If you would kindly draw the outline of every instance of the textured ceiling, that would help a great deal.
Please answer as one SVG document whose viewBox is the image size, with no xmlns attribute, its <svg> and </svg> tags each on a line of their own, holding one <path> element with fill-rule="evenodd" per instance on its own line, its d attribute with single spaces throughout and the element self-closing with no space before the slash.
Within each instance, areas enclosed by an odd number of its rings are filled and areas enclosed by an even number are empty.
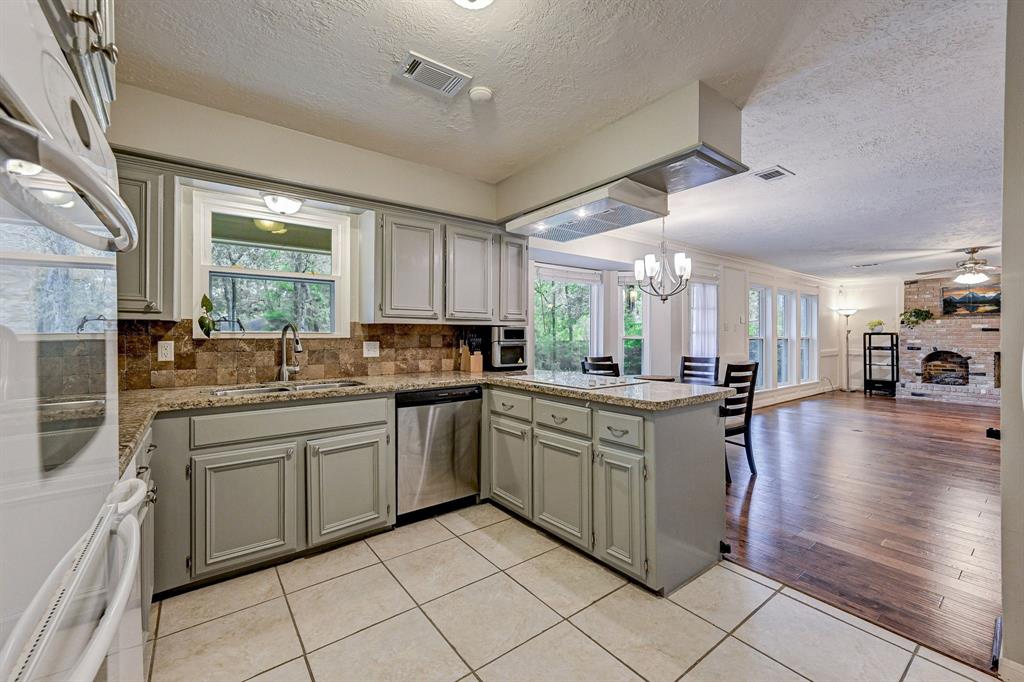
<svg viewBox="0 0 1024 682">
<path fill-rule="evenodd" d="M 852 1 L 819 5 L 827 11 L 803 13 L 781 45 L 743 108 L 743 161 L 754 170 L 780 163 L 797 175 L 768 184 L 748 174 L 672 195 L 667 229 L 671 237 L 701 248 L 748 257 L 809 273 L 846 279 L 874 276 L 912 276 L 914 272 L 950 266 L 962 256 L 947 251 L 968 246 L 1000 243 L 1005 31 L 1005 0 Z M 996 248 L 981 254 L 997 264 L 1000 256 Z M 629 229 L 654 233 L 661 226 L 650 224 Z M 877 267 L 854 269 L 851 265 L 878 262 Z"/>
<path fill-rule="evenodd" d="M 742 106 L 800 4 L 795 0 L 499 0 L 485 10 L 469 11 L 445 0 L 126 0 L 116 3 L 121 58 L 117 75 L 123 82 L 220 109 L 495 182 L 554 150 L 694 80 L 702 79 Z M 471 104 L 465 91 L 452 101 L 397 81 L 394 72 L 410 49 L 472 74 L 475 84 L 490 86 L 496 93 L 491 103 Z"/>
</svg>

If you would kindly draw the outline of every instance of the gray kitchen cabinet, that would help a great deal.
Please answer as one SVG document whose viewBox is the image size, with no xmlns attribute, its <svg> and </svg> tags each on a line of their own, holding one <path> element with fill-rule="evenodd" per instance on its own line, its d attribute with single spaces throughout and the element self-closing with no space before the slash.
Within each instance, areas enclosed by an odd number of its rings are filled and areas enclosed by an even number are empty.
<svg viewBox="0 0 1024 682">
<path fill-rule="evenodd" d="M 493 270 L 493 233 L 449 224 L 445 228 L 445 315 L 448 320 L 476 320 L 488 322 L 492 321 L 495 313 L 492 292 Z"/>
<path fill-rule="evenodd" d="M 536 429 L 533 438 L 533 521 L 550 532 L 587 550 L 591 549 L 591 500 L 592 444 L 588 441 Z"/>
<path fill-rule="evenodd" d="M 306 445 L 308 538 L 309 545 L 322 544 L 388 525 L 390 508 L 387 496 L 387 428 L 374 428 L 353 433 L 307 441 Z"/>
<path fill-rule="evenodd" d="M 135 219 L 138 229 L 138 247 L 131 252 L 117 254 L 118 311 L 122 317 L 174 320 L 179 319 L 179 312 L 175 303 L 174 278 L 177 256 L 174 224 L 175 176 L 141 160 L 118 158 L 119 192 Z"/>
<path fill-rule="evenodd" d="M 532 477 L 531 472 L 532 466 L 531 445 L 532 428 L 501 417 L 492 415 L 489 421 L 488 436 L 488 450 L 490 454 L 491 492 L 493 499 L 513 511 L 529 518 L 531 514 Z"/>
<path fill-rule="evenodd" d="M 192 575 L 196 577 L 219 572 L 292 551 L 297 548 L 296 468 L 295 442 L 287 442 L 191 456 L 190 468 L 192 508 Z"/>
<path fill-rule="evenodd" d="M 645 455 L 631 453 L 603 446 L 598 448 L 594 462 L 593 511 L 593 522 L 595 539 L 594 554 L 600 559 L 619 569 L 644 579 L 647 571 L 644 512 L 645 506 Z"/>
<path fill-rule="evenodd" d="M 526 322 L 529 297 L 529 284 L 528 247 L 525 239 L 503 234 L 499 239 L 499 310 L 498 319 L 502 322 Z"/>
<path fill-rule="evenodd" d="M 443 272 L 442 261 L 442 226 L 440 222 L 386 213 L 382 216 L 383 246 L 383 296 L 380 312 L 384 317 L 403 318 L 422 318 L 428 320 L 439 320 L 441 316 L 441 297 Z"/>
</svg>

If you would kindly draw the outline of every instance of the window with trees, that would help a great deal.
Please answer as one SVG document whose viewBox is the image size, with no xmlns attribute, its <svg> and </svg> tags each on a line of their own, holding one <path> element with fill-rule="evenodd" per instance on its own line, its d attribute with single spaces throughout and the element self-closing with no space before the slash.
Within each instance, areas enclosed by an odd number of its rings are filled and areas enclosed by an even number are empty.
<svg viewBox="0 0 1024 682">
<path fill-rule="evenodd" d="M 622 363 L 621 370 L 624 375 L 638 375 L 644 373 L 645 340 L 645 315 L 646 305 L 644 296 L 634 282 L 624 282 L 620 280 L 619 286 L 621 319 L 620 334 L 620 340 Z"/>
<path fill-rule="evenodd" d="M 795 331 L 794 326 L 794 292 L 779 289 L 776 293 L 776 309 L 775 313 L 776 329 L 776 380 L 778 386 L 784 386 L 793 383 L 793 377 L 791 369 L 792 337 Z"/>
<path fill-rule="evenodd" d="M 221 333 L 275 334 L 290 321 L 301 333 L 340 336 L 349 335 L 349 217 L 343 214 L 309 209 L 287 216 L 267 212 L 261 200 L 196 191 L 195 299 L 207 292 L 214 305 L 213 316 Z"/>
<path fill-rule="evenodd" d="M 757 378 L 756 389 L 763 389 L 766 384 L 765 378 L 768 373 L 767 358 L 765 351 L 766 339 L 770 333 L 771 327 L 766 303 L 768 292 L 765 287 L 754 286 L 749 289 L 748 296 L 748 356 L 750 361 L 759 363 Z"/>
<path fill-rule="evenodd" d="M 595 271 L 573 270 L 542 266 L 537 268 L 534 284 L 534 313 L 533 317 L 534 339 L 534 368 L 544 370 L 580 371 L 580 363 L 584 356 L 598 354 L 597 337 L 600 283 L 600 273 Z"/>
<path fill-rule="evenodd" d="M 802 294 L 800 300 L 800 382 L 808 382 L 817 380 L 818 368 L 817 364 L 818 322 L 818 299 L 816 295 Z"/>
<path fill-rule="evenodd" d="M 703 282 L 691 282 L 689 286 L 690 308 L 690 338 L 689 355 L 704 357 L 712 357 L 718 355 L 717 338 L 718 284 Z"/>
</svg>

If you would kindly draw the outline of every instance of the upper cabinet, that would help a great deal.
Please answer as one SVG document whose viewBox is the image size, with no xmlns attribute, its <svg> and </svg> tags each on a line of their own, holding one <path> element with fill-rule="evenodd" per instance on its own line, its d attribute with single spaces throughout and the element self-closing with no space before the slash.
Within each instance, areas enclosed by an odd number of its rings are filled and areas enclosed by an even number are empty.
<svg viewBox="0 0 1024 682">
<path fill-rule="evenodd" d="M 118 162 L 119 192 L 136 221 L 139 236 L 137 249 L 117 255 L 118 313 L 124 318 L 142 318 L 174 320 L 179 318 L 174 288 L 174 274 L 177 269 L 177 253 L 174 224 L 175 192 L 175 175 L 143 161 L 120 158 Z"/>
<path fill-rule="evenodd" d="M 428 218 L 389 211 L 377 212 L 368 211 L 359 217 L 360 301 L 360 321 L 366 324 L 379 323 L 525 324 L 529 289 L 526 240 L 506 235 L 496 229 L 462 223 L 445 223 Z"/>
<path fill-rule="evenodd" d="M 448 320 L 477 320 L 491 322 L 495 313 L 492 294 L 493 266 L 493 233 L 447 224 L 445 234 L 446 268 L 446 290 L 445 315 Z"/>
<path fill-rule="evenodd" d="M 513 322 L 526 323 L 529 297 L 529 276 L 527 239 L 501 234 L 499 241 L 499 322 Z"/>
</svg>

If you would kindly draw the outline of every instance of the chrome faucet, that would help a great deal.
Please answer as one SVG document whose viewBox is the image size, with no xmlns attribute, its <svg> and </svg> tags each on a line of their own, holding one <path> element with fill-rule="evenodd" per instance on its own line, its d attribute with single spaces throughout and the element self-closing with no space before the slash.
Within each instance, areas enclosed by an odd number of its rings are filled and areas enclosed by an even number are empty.
<svg viewBox="0 0 1024 682">
<path fill-rule="evenodd" d="M 281 367 L 278 378 L 282 381 L 289 381 L 291 372 L 298 372 L 300 367 L 296 356 L 295 365 L 288 365 L 287 358 L 287 335 L 289 328 L 292 332 L 293 336 L 293 354 L 303 353 L 303 348 L 296 328 L 291 322 L 287 322 L 282 329 L 281 338 Z"/>
</svg>

